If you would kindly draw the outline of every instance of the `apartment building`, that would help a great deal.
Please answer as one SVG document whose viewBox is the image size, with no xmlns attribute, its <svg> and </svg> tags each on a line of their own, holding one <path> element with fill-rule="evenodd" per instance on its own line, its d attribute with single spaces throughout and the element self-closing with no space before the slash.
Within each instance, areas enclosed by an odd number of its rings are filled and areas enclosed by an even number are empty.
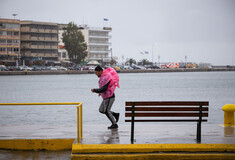
<svg viewBox="0 0 235 160">
<path fill-rule="evenodd" d="M 58 24 L 56 23 L 43 22 L 29 21 L 22 21 L 20 22 L 21 26 L 21 59 L 26 63 L 24 64 L 32 66 L 31 65 L 40 63 L 43 64 L 49 64 L 55 62 L 53 61 L 58 61 Z"/>
<path fill-rule="evenodd" d="M 0 17 L 0 64 L 9 65 L 16 65 L 21 56 L 20 53 L 20 20 L 10 19 L 1 19 Z"/>
<path fill-rule="evenodd" d="M 68 53 L 65 48 L 62 39 L 62 33 L 67 29 L 67 24 L 61 24 L 45 22 L 29 21 L 23 21 L 12 19 L 0 19 L 0 64 L 13 65 L 23 65 L 23 64 L 31 66 L 32 65 L 43 65 L 48 64 L 48 65 L 62 62 L 69 63 L 69 58 Z M 87 25 L 80 25 L 79 30 L 83 33 L 85 41 L 88 47 L 88 55 L 85 61 L 97 61 L 101 64 L 105 64 L 110 63 L 111 59 L 111 47 L 110 49 L 111 44 L 110 41 L 112 28 L 103 27 L 103 28 L 94 27 L 90 27 Z"/>
<path fill-rule="evenodd" d="M 100 28 L 90 27 L 87 25 L 79 25 L 79 29 L 80 29 L 84 36 L 85 41 L 87 44 L 88 48 L 88 52 L 87 61 L 98 61 L 99 63 L 104 65 L 105 64 L 110 63 L 111 59 L 111 54 L 110 56 L 111 51 L 111 47 L 110 49 L 111 44 L 110 41 L 111 37 L 110 33 L 111 33 L 112 28 L 108 28 L 106 27 Z"/>
</svg>

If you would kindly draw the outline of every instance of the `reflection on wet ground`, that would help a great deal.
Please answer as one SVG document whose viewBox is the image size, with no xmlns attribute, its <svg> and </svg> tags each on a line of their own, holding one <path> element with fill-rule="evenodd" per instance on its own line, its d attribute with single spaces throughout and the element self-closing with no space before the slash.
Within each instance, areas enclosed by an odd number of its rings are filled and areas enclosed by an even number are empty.
<svg viewBox="0 0 235 160">
<path fill-rule="evenodd" d="M 0 160 L 34 160 L 70 160 L 71 158 L 71 153 L 70 149 L 69 151 L 20 151 L 4 150 L 0 150 Z"/>
<path fill-rule="evenodd" d="M 235 127 L 233 126 L 224 126 L 224 137 L 235 137 L 235 133 L 234 130 L 235 132 Z"/>
<path fill-rule="evenodd" d="M 119 138 L 119 133 L 118 129 L 114 129 L 107 131 L 105 134 L 101 135 L 100 136 L 100 143 L 103 144 L 118 144 L 120 143 Z"/>
<path fill-rule="evenodd" d="M 135 144 L 156 144 L 163 143 L 161 144 L 168 143 L 166 144 L 173 143 L 196 143 L 196 124 L 177 124 L 179 123 L 173 124 L 140 124 L 135 124 Z M 91 125 L 84 127 L 84 137 L 82 141 L 83 144 L 130 144 L 130 125 L 126 124 L 127 125 L 121 125 L 118 130 L 106 130 L 107 126 L 103 125 Z M 227 127 L 222 125 L 212 124 L 202 124 L 202 139 L 201 143 L 202 143 L 235 144 L 234 131 L 234 127 Z"/>
</svg>

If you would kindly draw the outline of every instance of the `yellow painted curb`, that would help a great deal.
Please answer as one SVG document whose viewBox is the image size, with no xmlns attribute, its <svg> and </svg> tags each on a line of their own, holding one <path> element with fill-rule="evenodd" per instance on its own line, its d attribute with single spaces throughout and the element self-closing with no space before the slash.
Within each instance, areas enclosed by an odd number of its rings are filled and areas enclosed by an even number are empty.
<svg viewBox="0 0 235 160">
<path fill-rule="evenodd" d="M 235 154 L 219 154 L 215 153 L 201 154 L 192 154 L 178 153 L 180 154 L 168 153 L 164 154 L 160 153 L 154 153 L 152 154 L 107 154 L 99 155 L 101 154 L 83 155 L 73 155 L 71 156 L 71 160 L 138 160 L 151 160 L 155 159 L 160 160 L 183 160 L 188 159 L 193 160 L 197 159 L 206 160 L 234 160 L 235 156 Z"/>
<path fill-rule="evenodd" d="M 74 139 L 13 139 L 9 140 L 9 139 L 7 140 L 0 140 L 0 149 L 4 149 L 21 150 L 64 150 L 71 149 L 74 141 Z"/>
<path fill-rule="evenodd" d="M 72 153 L 143 153 L 162 152 L 235 152 L 235 144 L 74 144 L 72 147 Z"/>
</svg>

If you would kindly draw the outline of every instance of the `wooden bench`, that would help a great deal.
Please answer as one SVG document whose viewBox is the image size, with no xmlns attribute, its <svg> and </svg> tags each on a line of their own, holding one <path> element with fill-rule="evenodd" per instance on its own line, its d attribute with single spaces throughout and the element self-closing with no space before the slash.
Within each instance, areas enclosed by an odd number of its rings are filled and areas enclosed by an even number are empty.
<svg viewBox="0 0 235 160">
<path fill-rule="evenodd" d="M 208 107 L 204 106 L 209 106 L 209 102 L 201 101 L 203 102 L 195 101 L 141 101 L 133 102 L 135 101 L 131 102 L 126 102 L 125 115 L 125 117 L 130 117 L 125 120 L 125 122 L 131 122 L 131 143 L 135 142 L 134 141 L 134 122 L 197 122 L 197 134 L 196 136 L 197 142 L 201 142 L 201 123 L 207 121 L 206 117 L 208 117 Z M 145 117 L 145 119 L 142 118 Z"/>
</svg>

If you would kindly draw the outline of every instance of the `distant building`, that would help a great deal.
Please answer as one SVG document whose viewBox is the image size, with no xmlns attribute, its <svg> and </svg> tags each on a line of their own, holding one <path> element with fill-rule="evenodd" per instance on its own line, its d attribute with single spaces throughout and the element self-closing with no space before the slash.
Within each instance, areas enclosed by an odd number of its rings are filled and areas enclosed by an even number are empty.
<svg viewBox="0 0 235 160">
<path fill-rule="evenodd" d="M 111 47 L 110 49 L 111 44 L 110 42 L 111 36 L 110 34 L 112 30 L 112 28 L 105 27 L 101 28 L 98 28 L 90 27 L 87 25 L 79 25 L 79 29 L 80 29 L 84 36 L 85 42 L 87 43 L 88 51 L 87 60 L 88 62 L 93 61 L 97 61 L 101 64 L 106 64 L 111 62 L 111 57 L 110 52 L 111 54 Z"/>
<path fill-rule="evenodd" d="M 60 63 L 69 63 L 69 57 L 62 40 L 62 33 L 67 29 L 67 24 L 61 24 L 45 22 L 29 21 L 23 21 L 12 19 L 0 19 L 0 64 L 11 65 L 17 65 L 19 61 L 20 65 L 24 64 L 29 66 L 34 65 L 48 65 Z M 88 54 L 85 60 L 88 62 L 93 61 L 98 61 L 101 65 L 110 64 L 111 60 L 111 45 L 110 41 L 112 28 L 107 27 L 99 28 L 90 27 L 87 25 L 80 25 L 79 28 L 83 35 L 88 48 L 87 47 Z"/>
<path fill-rule="evenodd" d="M 187 62 L 186 67 L 187 68 L 198 68 L 198 65 L 194 62 Z"/>
<path fill-rule="evenodd" d="M 207 69 L 212 68 L 212 65 L 209 63 L 201 63 L 203 62 L 199 63 L 198 68 L 203 69 Z"/>
<path fill-rule="evenodd" d="M 0 19 L 0 64 L 9 65 L 16 65 L 21 56 L 20 53 L 20 20 L 10 19 Z"/>
<path fill-rule="evenodd" d="M 21 26 L 21 59 L 24 61 L 26 65 L 31 65 L 40 63 L 43 64 L 49 64 L 58 61 L 58 24 L 56 23 L 43 22 L 29 21 L 22 21 L 20 22 Z"/>
</svg>

